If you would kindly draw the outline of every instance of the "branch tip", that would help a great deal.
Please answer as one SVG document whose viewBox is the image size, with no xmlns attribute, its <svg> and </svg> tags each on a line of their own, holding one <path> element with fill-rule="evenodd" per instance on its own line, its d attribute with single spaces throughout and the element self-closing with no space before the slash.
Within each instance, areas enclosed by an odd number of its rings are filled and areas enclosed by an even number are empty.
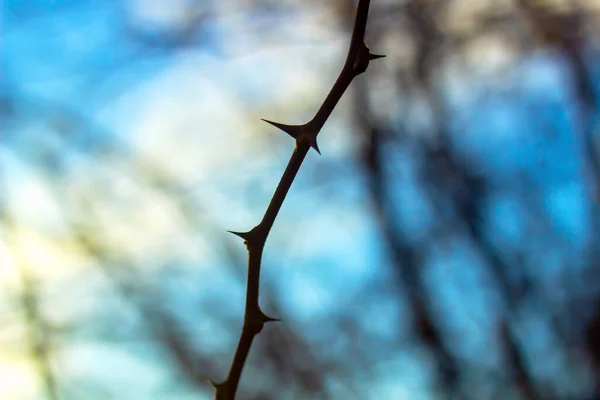
<svg viewBox="0 0 600 400">
<path fill-rule="evenodd" d="M 313 131 L 306 131 L 302 132 L 302 134 L 297 137 L 296 140 L 297 146 L 307 145 L 315 150 L 320 156 L 321 154 L 320 149 L 319 149 L 316 136 L 318 132 L 317 130 L 315 133 L 310 133 Z"/>
</svg>

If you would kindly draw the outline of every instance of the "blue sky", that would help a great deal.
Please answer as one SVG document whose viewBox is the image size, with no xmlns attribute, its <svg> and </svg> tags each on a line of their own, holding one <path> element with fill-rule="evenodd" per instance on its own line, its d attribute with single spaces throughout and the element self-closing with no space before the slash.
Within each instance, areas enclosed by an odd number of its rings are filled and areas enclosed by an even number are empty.
<svg viewBox="0 0 600 400">
<path fill-rule="evenodd" d="M 79 321 L 109 322 L 112 311 L 130 331 L 124 337 L 143 337 L 145 329 L 133 312 L 113 297 L 110 286 L 71 237 L 70 224 L 82 217 L 109 251 L 143 268 L 143 276 L 152 288 L 160 284 L 165 269 L 172 268 L 182 276 L 161 288 L 184 319 L 200 313 L 205 323 L 191 331 L 210 337 L 222 334 L 222 343 L 200 338 L 197 345 L 217 348 L 229 357 L 237 339 L 200 305 L 209 298 L 232 306 L 224 315 L 241 319 L 244 286 L 232 283 L 223 247 L 214 241 L 214 231 L 249 229 L 259 221 L 293 147 L 291 140 L 260 121 L 262 117 L 288 123 L 303 123 L 312 116 L 337 76 L 347 49 L 347 37 L 320 7 L 280 6 L 245 13 L 221 1 L 210 10 L 212 19 L 194 37 L 194 46 L 172 51 L 140 45 L 125 34 L 124 17 L 142 31 L 148 26 L 169 30 L 181 22 L 186 3 L 89 1 L 71 2 L 11 1 L 4 4 L 0 45 L 2 98 L 8 98 L 14 114 L 3 124 L 1 154 L 6 206 L 14 225 L 1 227 L 0 258 L 3 287 L 0 302 L 16 333 L 24 329 L 17 312 L 11 310 L 11 295 L 20 291 L 19 269 L 30 271 L 47 289 L 48 318 L 55 323 Z M 589 203 L 581 153 L 566 69 L 551 52 L 540 51 L 520 59 L 500 46 L 477 64 L 478 75 L 460 71 L 446 79 L 442 88 L 452 115 L 449 121 L 459 152 L 497 186 L 487 216 L 492 237 L 514 250 L 542 245 L 530 239 L 526 213 L 519 196 L 529 191 L 563 241 L 557 255 L 548 252 L 545 272 L 535 274 L 541 284 L 552 288 L 564 268 L 580 268 L 560 261 L 579 256 L 589 235 Z M 352 87 L 333 113 L 320 136 L 323 157 L 310 153 L 276 222 L 266 248 L 264 274 L 295 316 L 296 329 L 306 329 L 306 325 L 351 303 L 354 294 L 392 279 L 386 266 L 391 263 L 368 205 L 364 177 L 353 155 L 357 145 L 352 137 Z M 175 399 L 195 398 L 188 385 L 172 377 L 169 362 L 152 344 L 104 341 L 105 328 L 97 336 L 75 329 L 75 339 L 53 356 L 63 382 L 85 395 L 97 392 L 98 398 Z M 490 351 L 491 337 L 481 333 L 493 328 L 500 305 L 493 291 L 480 286 L 487 273 L 473 247 L 460 238 L 431 250 L 425 267 L 431 292 L 448 319 L 444 328 L 462 335 L 455 348 L 461 356 L 475 361 Z M 409 149 L 395 158 L 398 176 L 394 186 L 402 228 L 418 243 L 438 222 L 419 182 L 417 167 L 424 159 Z M 391 392 L 392 398 L 413 398 L 416 391 L 426 396 L 431 359 L 417 346 L 383 361 L 373 375 L 374 399 Z M 0 398 L 37 400 L 41 389 L 27 349 L 16 334 L 8 332 L 0 341 Z M 382 295 L 374 314 L 361 322 L 383 337 L 409 334 L 398 330 L 407 310 Z M 425 107 L 394 99 L 379 112 L 418 135 L 431 124 Z M 372 87 L 385 86 L 403 52 L 394 53 L 393 43 L 382 43 L 389 57 L 372 71 Z M 152 183 L 158 172 L 169 179 L 183 200 L 175 199 Z M 545 326 L 532 318 L 530 328 L 536 341 L 553 342 Z M 406 377 L 399 382 L 386 375 L 387 362 Z M 229 241 L 243 260 L 243 246 L 232 237 Z M 515 183 L 515 176 L 524 177 L 522 192 Z M 38 17 L 20 17 L 40 8 Z M 193 216 L 185 213 L 183 204 L 191 204 Z M 493 365 L 496 359 L 481 361 Z"/>
</svg>

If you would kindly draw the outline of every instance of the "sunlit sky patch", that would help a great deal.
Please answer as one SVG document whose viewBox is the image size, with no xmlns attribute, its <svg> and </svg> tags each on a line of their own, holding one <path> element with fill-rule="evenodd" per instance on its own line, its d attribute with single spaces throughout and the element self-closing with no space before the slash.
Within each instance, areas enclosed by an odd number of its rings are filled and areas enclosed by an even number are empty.
<svg viewBox="0 0 600 400">
<path fill-rule="evenodd" d="M 13 400 L 38 400 L 40 395 L 41 387 L 37 373 L 36 367 L 33 362 L 23 357 L 19 357 L 13 358 L 4 356 L 0 360 L 0 393 L 4 399 Z"/>
</svg>

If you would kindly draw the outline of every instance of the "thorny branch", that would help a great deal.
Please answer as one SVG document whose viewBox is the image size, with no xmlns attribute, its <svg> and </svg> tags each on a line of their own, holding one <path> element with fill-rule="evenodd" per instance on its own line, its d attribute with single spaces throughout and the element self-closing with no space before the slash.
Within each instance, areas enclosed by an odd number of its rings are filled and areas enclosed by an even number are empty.
<svg viewBox="0 0 600 400">
<path fill-rule="evenodd" d="M 216 400 L 234 400 L 239 380 L 253 341 L 256 335 L 261 332 L 265 323 L 279 320 L 265 315 L 259 305 L 259 290 L 261 259 L 263 250 L 267 237 L 284 200 L 305 157 L 311 147 L 320 154 L 316 138 L 331 113 L 354 78 L 367 70 L 370 61 L 385 56 L 371 54 L 364 40 L 370 0 L 360 0 L 358 6 L 347 58 L 338 78 L 313 119 L 302 125 L 288 125 L 266 120 L 264 121 L 284 131 L 294 138 L 296 142 L 295 148 L 261 222 L 248 232 L 230 232 L 244 239 L 249 254 L 246 301 L 243 327 L 231 366 L 226 380 L 221 383 L 212 382 L 216 390 Z"/>
</svg>

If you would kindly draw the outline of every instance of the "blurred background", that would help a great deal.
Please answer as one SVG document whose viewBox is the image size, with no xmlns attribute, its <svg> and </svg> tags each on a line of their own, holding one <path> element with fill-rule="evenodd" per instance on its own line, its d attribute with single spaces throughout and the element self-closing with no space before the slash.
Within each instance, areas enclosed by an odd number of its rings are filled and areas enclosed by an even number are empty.
<svg viewBox="0 0 600 400">
<path fill-rule="evenodd" d="M 260 303 L 265 312 L 284 321 L 268 325 L 255 340 L 239 386 L 238 399 L 600 399 L 600 53 L 599 49 L 600 3 L 596 0 L 372 0 L 366 39 L 373 52 L 387 55 L 354 80 L 319 136 L 323 157 L 310 151 L 265 244 Z M 294 146 L 292 139 L 259 119 L 299 125 L 312 118 L 341 70 L 348 48 L 356 2 L 349 0 L 4 0 L 0 36 L 0 398 L 9 400 L 210 399 L 214 393 L 207 379 L 224 380 L 231 362 L 243 320 L 247 253 L 241 241 L 225 230 L 248 230 L 260 221 Z"/>
</svg>

